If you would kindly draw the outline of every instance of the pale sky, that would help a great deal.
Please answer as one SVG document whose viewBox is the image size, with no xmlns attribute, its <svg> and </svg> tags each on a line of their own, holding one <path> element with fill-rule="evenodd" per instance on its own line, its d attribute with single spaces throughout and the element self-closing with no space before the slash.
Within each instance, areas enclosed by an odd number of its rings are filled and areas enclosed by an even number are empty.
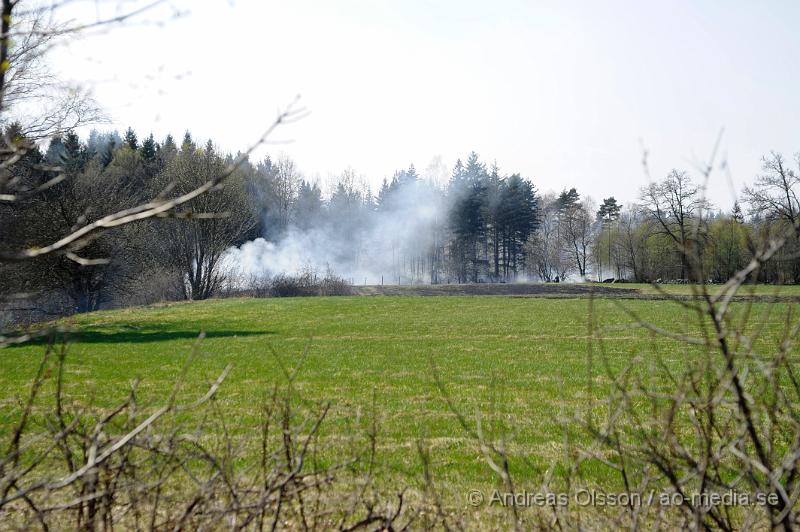
<svg viewBox="0 0 800 532">
<path fill-rule="evenodd" d="M 730 208 L 734 194 L 759 171 L 761 156 L 773 149 L 788 155 L 800 151 L 800 31 L 800 1 L 513 1 L 239 0 L 232 2 L 179 0 L 171 3 L 190 12 L 160 26 L 139 24 L 86 39 L 54 53 L 54 62 L 68 77 L 90 86 L 120 132 L 130 125 L 141 135 L 151 131 L 160 139 L 169 131 L 179 138 L 187 128 L 198 139 L 212 138 L 225 151 L 246 148 L 297 93 L 311 113 L 305 120 L 281 130 L 275 138 L 293 143 L 269 147 L 270 153 L 287 152 L 307 176 L 326 178 L 351 166 L 374 186 L 411 162 L 421 171 L 438 155 L 450 170 L 456 159 L 475 149 L 486 162 L 497 161 L 503 173 L 519 172 L 543 191 L 573 187 L 597 199 L 612 195 L 627 203 L 647 181 L 642 165 L 642 145 L 648 150 L 652 177 L 661 178 L 673 167 L 692 170 L 708 157 L 719 133 L 724 127 L 720 155 L 729 162 L 731 178 L 715 172 L 708 195 L 722 208 Z M 163 19 L 164 9 L 148 14 L 147 19 Z"/>
</svg>

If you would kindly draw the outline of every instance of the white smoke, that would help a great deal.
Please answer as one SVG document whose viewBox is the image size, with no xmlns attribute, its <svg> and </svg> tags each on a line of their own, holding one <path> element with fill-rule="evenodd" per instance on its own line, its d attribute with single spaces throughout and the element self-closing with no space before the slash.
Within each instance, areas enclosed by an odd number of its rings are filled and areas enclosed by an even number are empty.
<svg viewBox="0 0 800 532">
<path fill-rule="evenodd" d="M 248 279 L 271 277 L 280 274 L 296 274 L 302 271 L 312 270 L 322 275 L 330 272 L 354 284 L 402 284 L 431 282 L 431 266 L 438 266 L 434 247 L 441 244 L 448 211 L 442 191 L 428 181 L 421 181 L 394 188 L 389 203 L 380 209 L 368 211 L 360 207 L 354 212 L 330 212 L 309 229 L 303 230 L 294 225 L 289 227 L 282 237 L 273 242 L 259 238 L 227 251 L 223 259 L 223 268 L 235 272 L 244 284 Z"/>
</svg>

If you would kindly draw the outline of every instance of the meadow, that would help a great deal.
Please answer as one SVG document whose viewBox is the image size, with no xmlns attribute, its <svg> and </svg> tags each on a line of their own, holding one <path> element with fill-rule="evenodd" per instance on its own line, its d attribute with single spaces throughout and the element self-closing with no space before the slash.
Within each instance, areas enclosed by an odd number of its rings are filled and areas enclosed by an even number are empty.
<svg viewBox="0 0 800 532">
<path fill-rule="evenodd" d="M 676 295 L 692 295 L 698 292 L 700 286 L 688 284 L 660 284 L 656 285 L 644 283 L 587 283 L 591 286 L 633 290 L 645 295 L 671 294 Z M 791 297 L 800 297 L 800 285 L 775 285 L 753 284 L 742 286 L 736 295 L 743 296 Z M 709 284 L 707 288 L 710 294 L 716 294 L 722 285 Z"/>
<path fill-rule="evenodd" d="M 547 467 L 568 465 L 565 442 L 578 445 L 586 439 L 574 417 L 580 418 L 592 400 L 601 400 L 610 390 L 611 376 L 629 367 L 646 379 L 657 361 L 678 369 L 694 353 L 680 343 L 635 326 L 631 313 L 677 333 L 697 329 L 696 315 L 676 303 L 660 300 L 633 300 L 478 296 L 470 297 L 361 297 L 223 299 L 81 314 L 59 323 L 75 330 L 68 335 L 65 382 L 69 396 L 109 407 L 125 399 L 132 381 L 139 378 L 139 397 L 143 407 L 159 405 L 168 395 L 192 351 L 197 349 L 179 396 L 186 399 L 197 396 L 229 363 L 234 367 L 220 390 L 219 405 L 233 434 L 244 442 L 257 433 L 262 403 L 275 385 L 286 384 L 287 374 L 297 370 L 293 385 L 297 400 L 310 409 L 323 401 L 331 401 L 331 411 L 321 433 L 329 451 L 322 459 L 334 460 L 362 443 L 374 420 L 377 427 L 378 479 L 385 484 L 418 482 L 422 471 L 419 444 L 430 450 L 430 467 L 439 484 L 456 493 L 494 485 L 494 479 L 473 438 L 464 430 L 454 409 L 473 427 L 479 414 L 488 437 L 505 440 L 517 482 L 536 484 Z M 40 343 L 0 351 L 0 434 L 5 434 L 38 366 L 45 347 Z M 751 306 L 752 323 L 762 323 L 764 345 L 775 342 L 791 305 L 758 303 Z M 585 472 L 601 482 L 614 482 L 611 472 L 599 465 Z M 594 334 L 590 326 L 590 318 L 597 320 Z"/>
</svg>

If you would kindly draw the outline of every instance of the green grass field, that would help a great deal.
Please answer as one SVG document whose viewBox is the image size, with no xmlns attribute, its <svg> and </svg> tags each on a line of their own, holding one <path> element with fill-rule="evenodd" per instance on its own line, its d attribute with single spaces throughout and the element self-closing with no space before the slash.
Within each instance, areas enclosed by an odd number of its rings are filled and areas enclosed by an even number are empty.
<svg viewBox="0 0 800 532">
<path fill-rule="evenodd" d="M 660 284 L 656 286 L 645 283 L 586 283 L 587 285 L 622 289 L 631 289 L 636 290 L 643 294 L 654 295 L 663 293 L 681 295 L 692 295 L 700 290 L 699 286 L 684 284 Z M 744 285 L 736 294 L 740 296 L 769 296 L 796 297 L 800 296 L 800 285 L 760 285 Z M 712 294 L 716 294 L 722 285 L 707 285 L 708 292 Z"/>
<path fill-rule="evenodd" d="M 379 424 L 379 461 L 383 480 L 420 477 L 417 440 L 430 447 L 435 476 L 455 491 L 494 483 L 490 470 L 448 406 L 437 384 L 436 374 L 455 405 L 473 423 L 479 410 L 494 434 L 505 434 L 517 476 L 533 483 L 548 465 L 563 462 L 564 434 L 579 442 L 584 438 L 576 426 L 559 421 L 559 413 L 580 412 L 589 404 L 589 300 L 488 297 L 359 297 L 214 300 L 80 315 L 65 321 L 80 331 L 70 337 L 66 379 L 71 394 L 109 406 L 125 398 L 131 380 L 141 379 L 140 397 L 143 404 L 156 405 L 168 395 L 201 330 L 206 332 L 182 395 L 195 396 L 231 362 L 234 368 L 221 390 L 221 403 L 233 431 L 244 438 L 257 432 L 259 405 L 274 384 L 286 381 L 282 369 L 299 366 L 295 388 L 306 404 L 330 399 L 333 409 L 323 431 L 334 457 L 337 448 L 363 433 L 372 415 L 373 396 Z M 694 316 L 678 305 L 667 301 L 630 300 L 625 302 L 594 300 L 593 314 L 602 325 L 615 327 L 601 334 L 609 366 L 617 372 L 641 355 L 633 370 L 646 376 L 657 357 L 676 367 L 693 354 L 682 345 L 629 325 L 633 319 L 620 308 L 621 304 L 651 322 L 678 332 L 697 327 Z M 0 350 L 0 432 L 7 433 L 12 412 L 25 393 L 44 349 L 42 345 L 28 345 Z M 790 304 L 753 304 L 754 322 L 765 321 L 765 342 L 775 342 Z M 610 388 L 595 345 L 591 396 L 603 398 Z M 587 473 L 601 478 L 608 473 L 600 468 Z"/>
</svg>

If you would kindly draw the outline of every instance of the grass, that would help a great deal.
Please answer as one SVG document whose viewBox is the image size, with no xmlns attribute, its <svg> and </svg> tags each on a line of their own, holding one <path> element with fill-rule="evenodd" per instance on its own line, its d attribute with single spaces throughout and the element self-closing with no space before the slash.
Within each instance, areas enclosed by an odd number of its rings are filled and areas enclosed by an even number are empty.
<svg viewBox="0 0 800 532">
<path fill-rule="evenodd" d="M 99 312 L 77 316 L 66 321 L 80 331 L 70 338 L 66 378 L 68 389 L 76 396 L 111 406 L 125 397 L 131 380 L 141 379 L 141 401 L 155 406 L 169 393 L 201 330 L 206 332 L 183 394 L 198 393 L 230 363 L 235 367 L 222 388 L 221 402 L 235 432 L 245 437 L 256 434 L 260 403 L 271 386 L 284 380 L 284 369 L 300 366 L 295 387 L 306 403 L 329 400 L 334 404 L 323 433 L 332 443 L 332 455 L 369 425 L 374 406 L 379 423 L 379 459 L 382 482 L 421 477 L 416 441 L 421 440 L 430 448 L 435 476 L 456 493 L 493 484 L 492 473 L 448 406 L 436 382 L 441 382 L 457 409 L 473 424 L 478 410 L 485 418 L 489 433 L 506 437 L 518 481 L 533 483 L 550 464 L 564 463 L 563 438 L 583 438 L 575 425 L 562 423 L 558 413 L 584 410 L 590 398 L 606 396 L 610 380 L 601 372 L 592 376 L 590 392 L 588 300 L 486 297 L 338 297 L 332 298 L 232 299 Z M 632 320 L 615 300 L 595 300 L 594 314 L 602 324 L 617 327 L 602 334 L 609 368 L 618 372 L 640 354 L 645 361 L 660 357 L 670 366 L 680 366 L 691 355 L 682 344 L 627 326 Z M 0 350 L 0 434 L 7 434 L 14 408 L 25 394 L 44 348 L 39 344 Z M 694 317 L 683 308 L 668 301 L 624 301 L 625 307 L 656 324 L 679 332 L 695 328 Z M 754 319 L 766 321 L 766 342 L 776 340 L 790 305 L 753 304 Z M 586 473 L 599 479 L 610 473 L 599 467 Z M 646 377 L 650 365 L 638 362 L 633 369 Z M 598 351 L 594 351 L 595 368 L 599 367 Z"/>
<path fill-rule="evenodd" d="M 660 284 L 656 287 L 651 284 L 645 283 L 585 283 L 592 286 L 600 286 L 623 289 L 634 289 L 643 294 L 650 295 L 654 295 L 663 293 L 681 295 L 691 295 L 699 288 L 695 285 L 687 284 Z M 800 285 L 769 285 L 759 284 L 757 285 L 745 285 L 736 293 L 741 296 L 781 296 L 796 297 L 800 296 Z M 715 294 L 721 287 L 721 285 L 708 285 L 710 294 Z"/>
</svg>

